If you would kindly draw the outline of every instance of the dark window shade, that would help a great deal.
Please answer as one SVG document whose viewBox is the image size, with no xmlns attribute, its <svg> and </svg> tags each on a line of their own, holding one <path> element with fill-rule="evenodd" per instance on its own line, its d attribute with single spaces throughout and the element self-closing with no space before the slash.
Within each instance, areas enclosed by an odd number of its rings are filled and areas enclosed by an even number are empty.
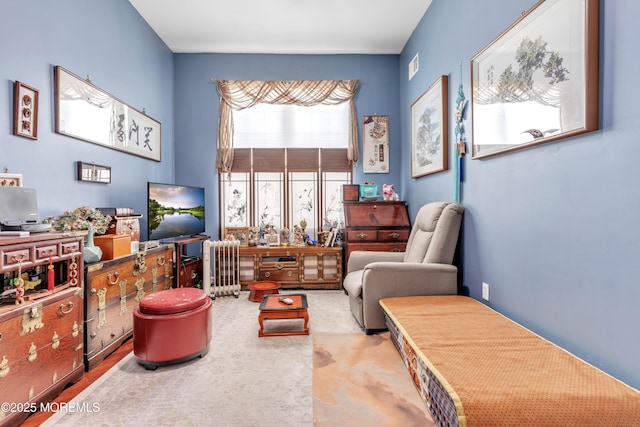
<svg viewBox="0 0 640 427">
<path fill-rule="evenodd" d="M 289 172 L 317 172 L 319 168 L 319 153 L 317 148 L 289 148 L 287 151 L 287 168 Z"/>
<path fill-rule="evenodd" d="M 330 148 L 323 148 L 321 151 L 321 170 L 324 172 L 352 172 L 352 167 L 347 158 L 347 149 L 337 148 L 334 149 Z"/>
<path fill-rule="evenodd" d="M 346 154 L 347 150 L 340 148 L 322 148 L 319 150 L 316 148 L 289 148 L 287 151 L 287 165 L 289 171 L 318 171 L 318 154 L 320 155 L 321 169 L 324 172 L 351 172 L 352 168 L 347 159 Z M 261 172 L 283 172 L 285 163 L 285 149 L 257 148 L 253 148 L 253 170 Z M 232 172 L 251 172 L 251 149 L 235 148 Z"/>
<path fill-rule="evenodd" d="M 251 172 L 251 149 L 234 149 L 234 156 L 232 168 L 232 172 Z"/>
<path fill-rule="evenodd" d="M 275 149 L 263 148 L 261 149 L 253 148 L 253 172 L 283 172 L 285 164 L 285 156 L 283 148 L 273 148 Z"/>
</svg>

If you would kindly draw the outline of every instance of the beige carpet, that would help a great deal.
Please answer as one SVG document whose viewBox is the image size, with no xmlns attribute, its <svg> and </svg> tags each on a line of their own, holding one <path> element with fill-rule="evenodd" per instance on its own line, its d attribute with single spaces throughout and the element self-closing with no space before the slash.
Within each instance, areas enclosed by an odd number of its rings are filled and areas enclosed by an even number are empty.
<svg viewBox="0 0 640 427">
<path fill-rule="evenodd" d="M 388 332 L 370 336 L 360 333 L 317 332 L 313 336 L 313 403 L 314 425 L 319 426 L 435 426 L 431 417 L 397 351 L 390 340 Z"/>
<path fill-rule="evenodd" d="M 330 332 L 356 338 L 364 337 L 349 310 L 347 296 L 341 291 L 306 291 L 309 306 L 310 336 L 258 337 L 258 303 L 248 301 L 248 292 L 242 292 L 239 298 L 221 297 L 214 299 L 212 314 L 213 333 L 209 352 L 204 358 L 147 371 L 136 362 L 132 354 L 126 357 L 73 400 L 76 411 L 60 411 L 45 422 L 44 426 L 143 426 L 314 427 L 312 378 L 313 374 L 313 340 L 316 335 Z M 266 321 L 265 326 L 272 330 L 299 327 L 300 319 Z M 336 424 L 332 421 L 315 423 L 318 426 L 358 425 L 358 420 L 344 419 Z M 359 397 L 346 397 L 340 400 L 346 405 L 360 407 Z M 409 374 L 405 371 L 400 375 L 386 373 L 392 384 Z M 371 426 L 384 425 L 375 422 L 366 424 Z M 413 390 L 415 397 L 419 399 L 417 391 Z M 334 353 L 333 359 L 340 360 Z"/>
</svg>

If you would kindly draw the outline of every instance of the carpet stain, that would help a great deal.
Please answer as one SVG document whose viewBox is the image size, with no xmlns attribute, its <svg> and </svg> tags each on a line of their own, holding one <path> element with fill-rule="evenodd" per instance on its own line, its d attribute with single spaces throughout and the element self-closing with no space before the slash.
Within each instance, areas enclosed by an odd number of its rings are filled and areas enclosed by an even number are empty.
<svg viewBox="0 0 640 427">
<path fill-rule="evenodd" d="M 323 349 L 318 348 L 314 350 L 313 356 L 315 361 L 317 361 L 318 367 L 325 367 L 331 364 L 335 363 L 335 361 L 332 356 L 331 353 Z"/>
</svg>

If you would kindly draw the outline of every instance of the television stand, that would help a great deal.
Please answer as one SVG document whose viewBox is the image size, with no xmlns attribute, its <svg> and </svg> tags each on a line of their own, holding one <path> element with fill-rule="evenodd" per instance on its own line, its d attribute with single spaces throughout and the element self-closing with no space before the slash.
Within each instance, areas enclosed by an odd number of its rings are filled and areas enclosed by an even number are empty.
<svg viewBox="0 0 640 427">
<path fill-rule="evenodd" d="M 206 240 L 210 237 L 206 235 L 195 235 L 173 239 L 171 240 L 176 246 L 174 267 L 175 287 L 179 288 L 184 287 L 193 287 L 202 288 L 202 245 L 200 244 L 198 250 L 197 255 L 188 255 L 188 246 Z"/>
</svg>

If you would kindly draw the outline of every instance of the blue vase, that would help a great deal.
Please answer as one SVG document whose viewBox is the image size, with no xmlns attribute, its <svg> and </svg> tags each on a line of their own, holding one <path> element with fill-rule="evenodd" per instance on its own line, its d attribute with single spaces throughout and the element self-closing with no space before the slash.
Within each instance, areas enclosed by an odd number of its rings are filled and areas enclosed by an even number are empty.
<svg viewBox="0 0 640 427">
<path fill-rule="evenodd" d="M 84 248 L 84 263 L 87 264 L 94 263 L 100 261 L 102 255 L 102 251 L 100 247 L 94 245 L 94 232 L 93 227 L 89 227 Z"/>
</svg>

